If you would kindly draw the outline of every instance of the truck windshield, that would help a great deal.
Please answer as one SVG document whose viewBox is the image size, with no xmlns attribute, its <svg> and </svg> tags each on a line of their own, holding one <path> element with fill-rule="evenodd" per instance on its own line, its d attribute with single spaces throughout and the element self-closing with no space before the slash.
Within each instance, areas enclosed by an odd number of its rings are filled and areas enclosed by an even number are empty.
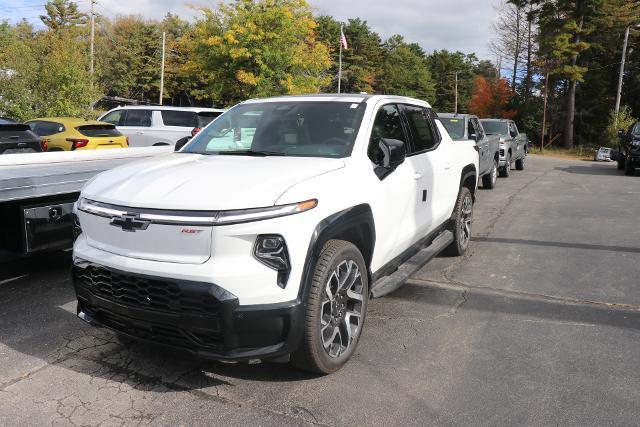
<svg viewBox="0 0 640 427">
<path fill-rule="evenodd" d="M 460 118 L 441 118 L 441 122 L 446 129 L 453 140 L 459 140 L 464 139 L 465 127 L 465 120 Z"/>
<path fill-rule="evenodd" d="M 212 155 L 267 155 L 342 158 L 350 155 L 365 109 L 365 103 L 297 101 L 298 102 L 269 102 L 240 104 L 222 115 L 189 142 L 180 152 Z"/>
<path fill-rule="evenodd" d="M 509 131 L 507 122 L 495 121 L 485 120 L 481 120 L 484 129 L 486 134 L 497 135 L 509 135 Z"/>
</svg>

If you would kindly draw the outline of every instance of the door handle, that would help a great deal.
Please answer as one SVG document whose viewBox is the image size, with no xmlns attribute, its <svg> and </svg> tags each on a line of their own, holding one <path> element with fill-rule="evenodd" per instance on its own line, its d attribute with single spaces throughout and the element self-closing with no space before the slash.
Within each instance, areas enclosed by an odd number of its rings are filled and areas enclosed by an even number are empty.
<svg viewBox="0 0 640 427">
<path fill-rule="evenodd" d="M 445 170 L 449 170 L 452 166 L 452 163 L 448 162 L 446 164 L 445 162 L 444 168 Z"/>
<path fill-rule="evenodd" d="M 419 180 L 423 177 L 422 173 L 415 173 L 414 176 L 414 180 Z"/>
<path fill-rule="evenodd" d="M 143 134 L 146 132 L 142 131 L 139 131 L 135 133 L 139 134 Z"/>
</svg>

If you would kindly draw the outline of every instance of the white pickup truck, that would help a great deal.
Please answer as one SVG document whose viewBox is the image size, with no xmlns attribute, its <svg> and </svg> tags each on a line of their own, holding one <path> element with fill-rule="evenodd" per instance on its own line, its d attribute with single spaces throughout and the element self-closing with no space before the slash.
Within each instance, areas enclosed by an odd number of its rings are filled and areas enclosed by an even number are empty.
<svg viewBox="0 0 640 427">
<path fill-rule="evenodd" d="M 75 208 L 81 232 L 74 245 L 73 278 L 78 300 L 78 317 L 94 325 L 105 326 L 125 336 L 184 349 L 202 357 L 223 360 L 290 360 L 296 367 L 320 373 L 336 372 L 352 356 L 362 332 L 369 298 L 391 293 L 428 260 L 444 249 L 457 256 L 466 252 L 471 236 L 474 197 L 477 188 L 478 154 L 470 144 L 454 143 L 427 103 L 405 97 L 357 95 L 307 95 L 245 101 L 222 115 L 173 155 L 129 164 L 101 174 L 85 186 Z"/>
</svg>

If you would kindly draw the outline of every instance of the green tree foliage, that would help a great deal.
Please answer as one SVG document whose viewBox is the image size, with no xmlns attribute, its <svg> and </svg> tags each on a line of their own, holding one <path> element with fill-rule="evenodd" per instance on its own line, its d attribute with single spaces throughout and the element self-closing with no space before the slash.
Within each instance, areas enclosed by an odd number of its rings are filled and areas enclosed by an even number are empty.
<svg viewBox="0 0 640 427">
<path fill-rule="evenodd" d="M 162 42 L 160 29 L 156 22 L 146 21 L 140 16 L 124 16 L 116 18 L 113 22 L 105 21 L 99 28 L 98 32 L 100 41 L 96 47 L 96 70 L 100 84 L 105 94 L 140 100 L 157 102 L 159 93 L 159 86 Z"/>
<path fill-rule="evenodd" d="M 196 22 L 190 40 L 188 53 L 190 60 L 187 66 L 189 74 L 206 76 L 205 87 L 195 94 L 199 97 L 213 97 L 216 102 L 227 105 L 250 98 L 292 93 L 316 93 L 329 83 L 330 77 L 327 71 L 330 66 L 329 48 L 316 38 L 316 25 L 309 7 L 305 0 L 238 0 L 230 5 L 220 5 L 218 9 L 202 9 L 203 17 Z"/>
<path fill-rule="evenodd" d="M 379 91 L 383 93 L 414 97 L 428 101 L 432 101 L 435 96 L 435 89 L 424 53 L 419 46 L 407 44 L 401 35 L 393 36 L 383 44 L 384 56 L 384 60 L 382 68 L 382 74 L 379 86 Z"/>
<path fill-rule="evenodd" d="M 625 105 L 623 105 L 617 115 L 613 109 L 608 116 L 608 121 L 605 133 L 605 137 L 603 140 L 603 145 L 610 147 L 617 147 L 619 142 L 618 130 L 627 130 L 637 121 L 633 116 L 629 107 Z"/>
<path fill-rule="evenodd" d="M 47 14 L 40 16 L 41 21 L 49 28 L 55 31 L 70 27 L 86 25 L 87 21 L 87 15 L 79 11 L 77 3 L 67 0 L 51 0 L 46 3 L 45 7 Z"/>
<path fill-rule="evenodd" d="M 458 75 L 458 112 L 465 112 L 470 101 L 474 85 L 474 80 L 477 70 L 476 66 L 477 62 L 477 57 L 473 54 L 468 55 L 461 52 L 451 52 L 444 50 L 435 51 L 427 57 L 427 61 L 436 90 L 435 98 L 433 102 L 433 106 L 437 111 L 444 112 L 453 112 L 455 108 L 455 75 L 456 71 Z"/>
<path fill-rule="evenodd" d="M 0 73 L 0 110 L 10 116 L 25 120 L 35 117 L 50 116 L 90 116 L 90 105 L 100 96 L 91 83 L 90 75 L 87 71 L 88 59 L 86 53 L 86 42 L 79 31 L 73 28 L 59 30 L 52 34 L 45 32 L 38 33 L 33 37 L 26 37 L 22 34 L 23 28 L 12 28 L 10 32 L 3 31 L 6 42 L 0 45 L 0 64 L 4 65 Z"/>
<path fill-rule="evenodd" d="M 343 50 L 343 67 L 341 88 L 343 93 L 357 93 L 362 92 L 373 93 L 377 91 L 382 71 L 384 53 L 380 36 L 369 27 L 367 22 L 360 19 L 350 19 L 344 25 L 344 32 L 348 42 L 348 49 Z M 328 92 L 337 92 L 338 60 L 339 51 L 340 29 L 341 23 L 328 16 L 320 16 L 318 20 L 318 38 L 330 48 L 333 65 L 331 67 L 332 80 L 330 85 L 324 89 Z"/>
</svg>

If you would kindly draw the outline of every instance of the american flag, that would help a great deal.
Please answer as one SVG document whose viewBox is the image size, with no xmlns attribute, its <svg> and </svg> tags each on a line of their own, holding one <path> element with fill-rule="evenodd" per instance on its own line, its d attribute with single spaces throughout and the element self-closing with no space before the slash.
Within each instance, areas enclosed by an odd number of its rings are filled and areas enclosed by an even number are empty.
<svg viewBox="0 0 640 427">
<path fill-rule="evenodd" d="M 342 28 L 341 27 L 340 41 L 341 45 L 345 48 L 343 49 L 348 49 L 348 45 L 347 40 Z"/>
</svg>

